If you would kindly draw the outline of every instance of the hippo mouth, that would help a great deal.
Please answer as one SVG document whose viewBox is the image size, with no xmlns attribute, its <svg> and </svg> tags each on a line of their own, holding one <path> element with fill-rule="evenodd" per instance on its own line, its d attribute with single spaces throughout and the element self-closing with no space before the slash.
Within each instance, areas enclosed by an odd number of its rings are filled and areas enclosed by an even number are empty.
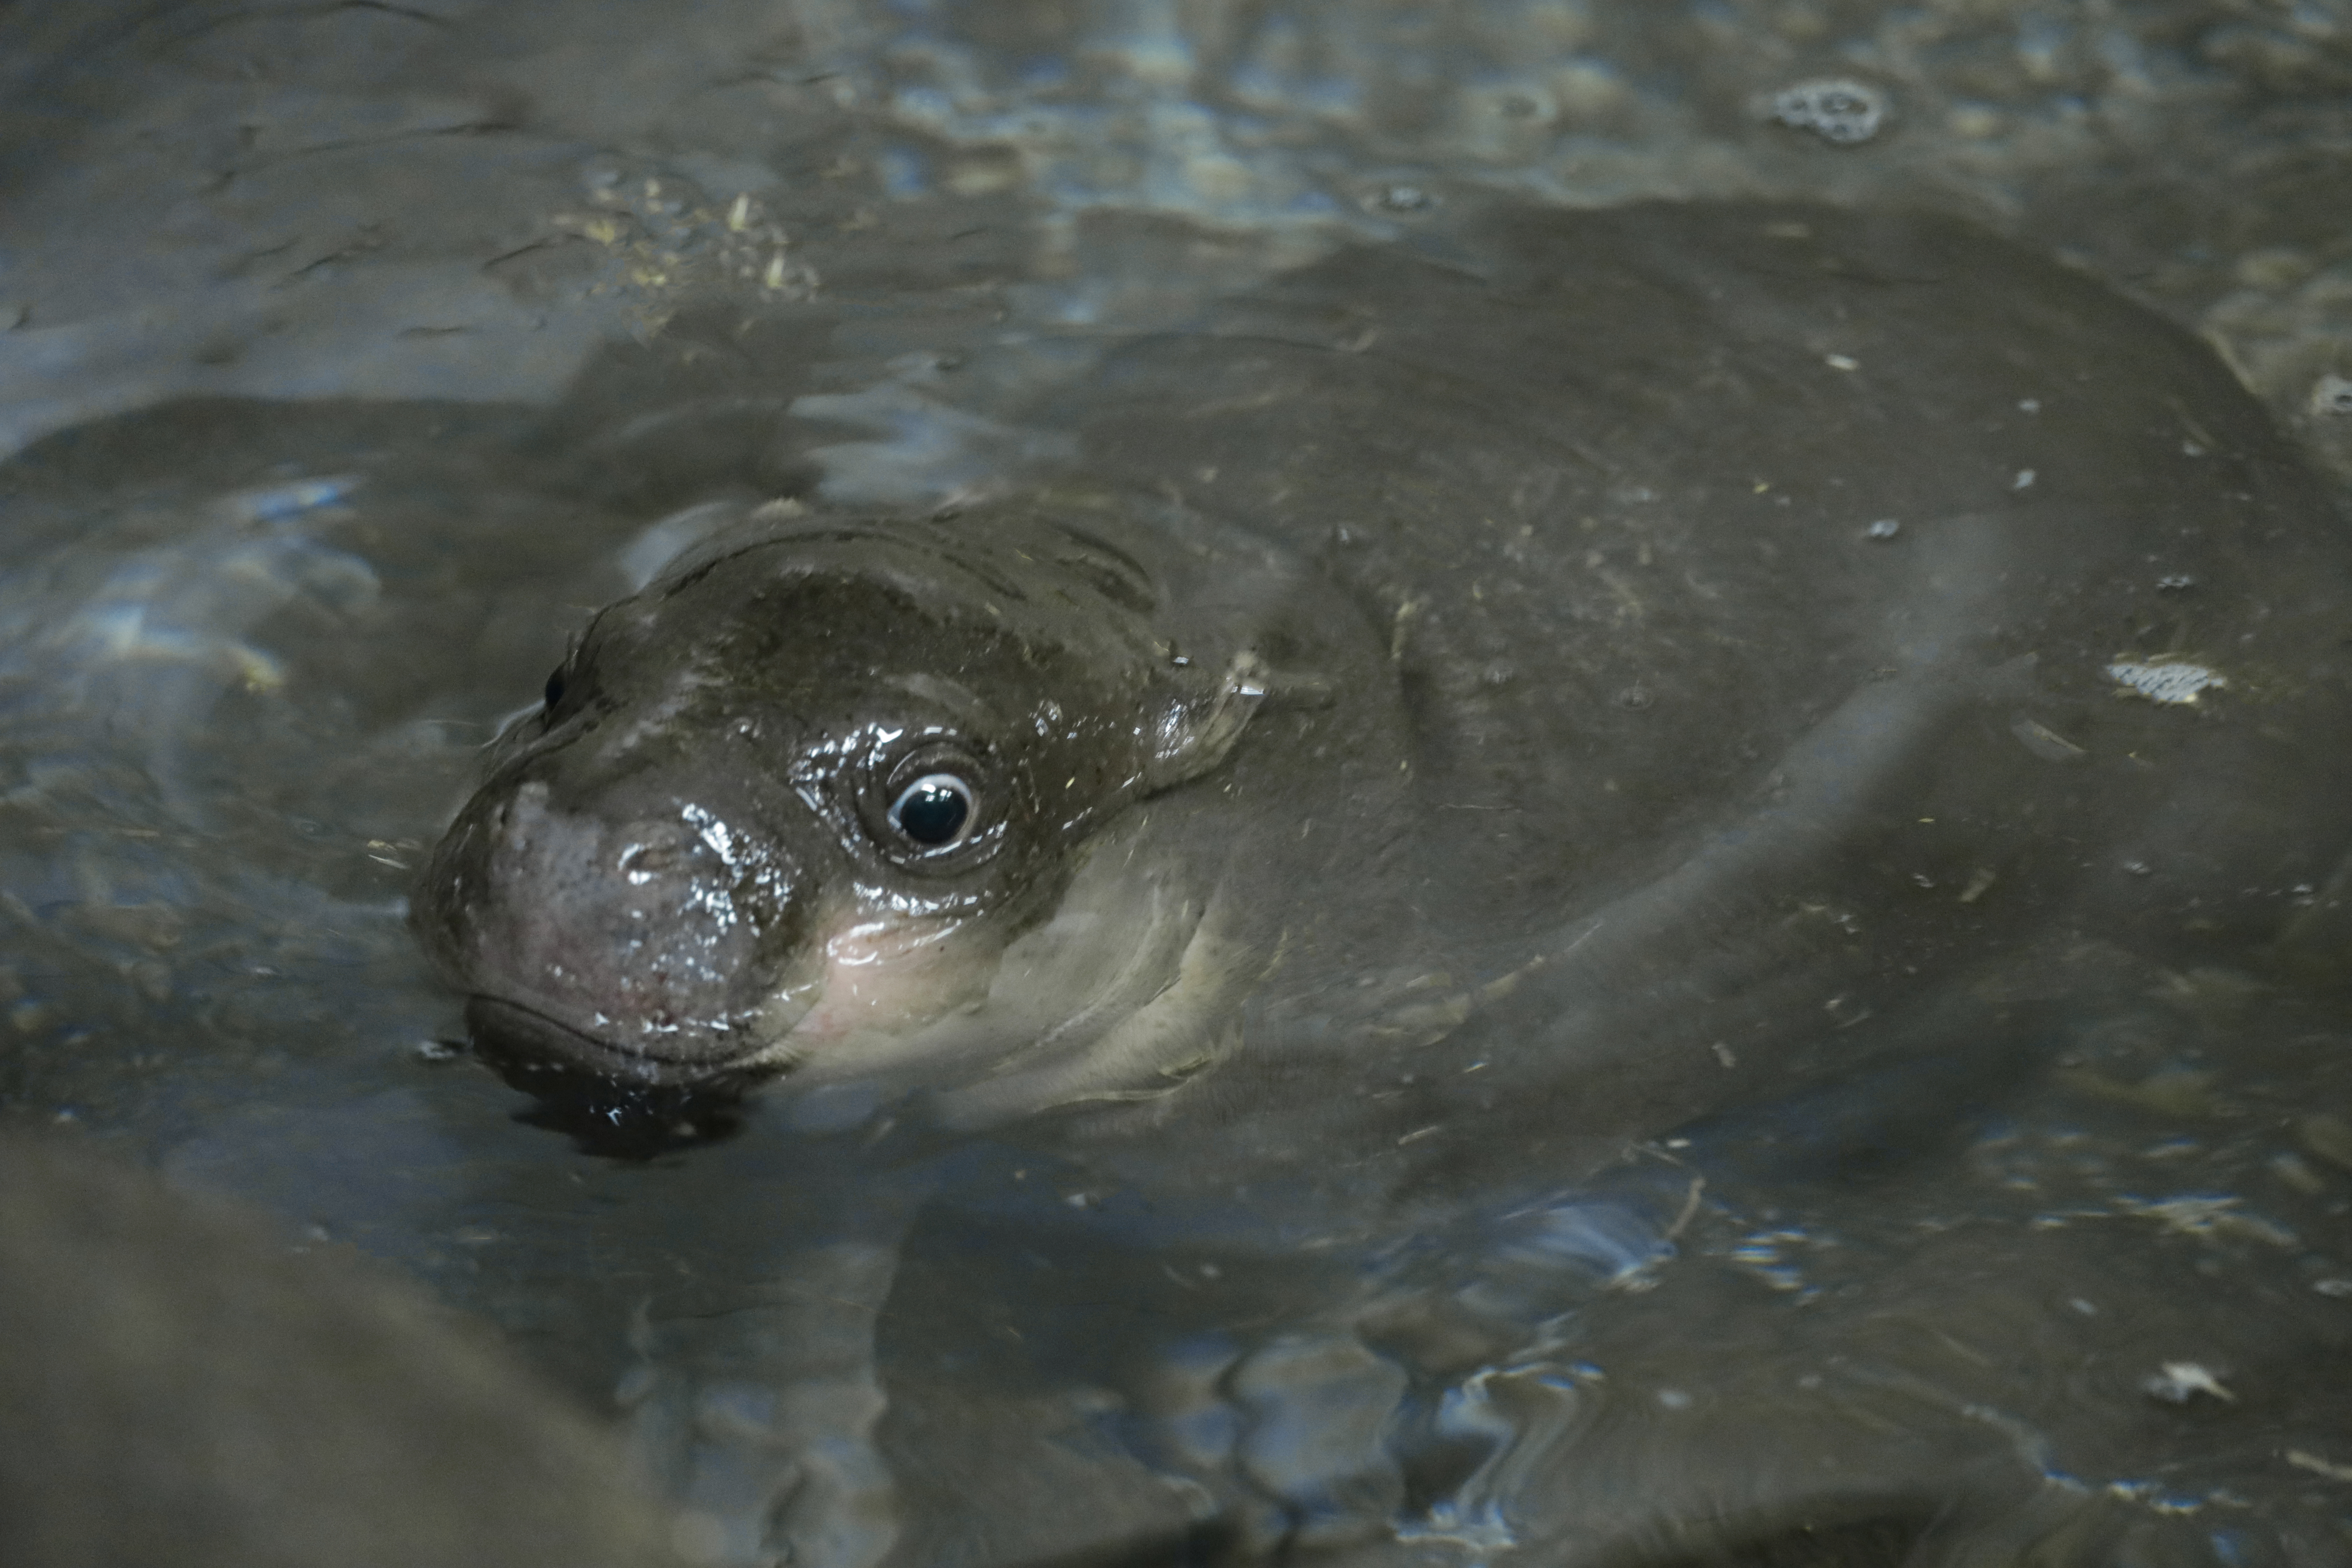
<svg viewBox="0 0 2352 1568">
<path fill-rule="evenodd" d="M 587 1154 L 638 1163 L 732 1137 L 742 1129 L 741 1090 L 762 1074 L 721 1065 L 658 1060 L 614 1047 L 525 1006 L 494 997 L 476 995 L 467 1000 L 467 1019 L 476 1054 L 511 1087 L 531 1097 L 534 1105 L 515 1119 L 564 1134 Z"/>
<path fill-rule="evenodd" d="M 550 1070 L 585 1075 L 625 1087 L 722 1089 L 773 1071 L 752 1065 L 764 1050 L 756 1044 L 729 1057 L 687 1047 L 668 1052 L 643 1046 L 621 1047 L 570 1026 L 535 1009 L 502 998 L 478 994 L 468 998 L 465 1017 L 476 1053 L 512 1083 L 538 1093 L 540 1078 Z"/>
</svg>

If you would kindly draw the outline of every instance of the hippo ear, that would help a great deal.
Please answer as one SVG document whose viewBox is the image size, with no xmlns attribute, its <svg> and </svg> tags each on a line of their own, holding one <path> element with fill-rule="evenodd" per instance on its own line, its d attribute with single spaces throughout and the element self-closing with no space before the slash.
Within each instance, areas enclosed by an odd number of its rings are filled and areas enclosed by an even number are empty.
<svg viewBox="0 0 2352 1568">
<path fill-rule="evenodd" d="M 1145 793 L 1156 793 L 1209 771 L 1223 760 L 1265 696 L 1268 683 L 1266 668 L 1255 652 L 1245 648 L 1234 655 L 1219 679 L 1179 694 L 1158 717 L 1144 773 Z"/>
</svg>

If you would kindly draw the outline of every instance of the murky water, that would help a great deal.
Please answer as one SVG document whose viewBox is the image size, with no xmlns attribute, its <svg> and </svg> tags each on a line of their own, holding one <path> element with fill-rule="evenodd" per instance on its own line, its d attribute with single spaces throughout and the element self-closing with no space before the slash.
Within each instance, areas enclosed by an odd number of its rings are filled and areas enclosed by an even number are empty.
<svg viewBox="0 0 2352 1568">
<path fill-rule="evenodd" d="M 2207 334 L 2323 463 L 2352 472 L 2352 8 L 2315 3 L 1314 5 L 1088 1 L 422 4 L 19 7 L 0 17 L 0 868 L 9 1113 L 81 1125 L 166 1169 L 383 1255 L 504 1326 L 539 1364 L 616 1415 L 689 1510 L 678 1543 L 703 1562 L 761 1562 L 762 1528 L 823 1563 L 1139 1560 L 1322 1547 L 1368 1562 L 1766 1560 L 2326 1563 L 2352 1558 L 2352 1023 L 2340 1002 L 2235 973 L 2087 962 L 2073 1044 L 2022 1091 L 1992 1098 L 1964 1067 L 1923 1122 L 1916 1087 L 1874 1084 L 1698 1128 L 1587 1189 L 1495 1194 L 1445 1236 L 1335 1237 L 1265 1207 L 1183 1215 L 1017 1145 L 931 1146 L 819 1096 L 754 1100 L 735 1136 L 635 1162 L 584 1154 L 447 1042 L 463 1032 L 403 923 L 415 864 L 469 786 L 478 749 L 535 691 L 586 610 L 638 584 L 709 522 L 698 505 L 788 496 L 896 506 L 952 500 L 1053 442 L 1008 413 L 1118 342 L 1348 239 L 1425 230 L 1491 192 L 1588 205 L 1644 195 L 1788 195 L 1953 208 L 2071 259 Z M 2318 955 L 2343 951 L 2326 887 L 2292 886 Z"/>
</svg>

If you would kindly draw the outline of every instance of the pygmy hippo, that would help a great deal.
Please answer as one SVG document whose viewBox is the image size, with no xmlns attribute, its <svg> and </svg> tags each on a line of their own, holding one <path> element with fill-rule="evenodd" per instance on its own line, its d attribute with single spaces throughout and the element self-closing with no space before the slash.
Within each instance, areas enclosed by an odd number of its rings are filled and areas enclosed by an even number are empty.
<svg viewBox="0 0 2352 1568">
<path fill-rule="evenodd" d="M 1190 331 L 1131 342 L 1024 416 L 1070 447 L 938 514 L 753 506 L 587 626 L 431 858 L 414 919 L 490 1057 L 662 1091 L 761 1085 L 832 1127 L 861 1118 L 1041 1144 L 1171 1202 L 1236 1204 L 1312 1228 L 1318 1246 L 1431 1228 L 1476 1195 L 1560 1189 L 1694 1120 L 1925 1061 L 1981 1077 L 2059 1049 L 2106 974 L 2219 964 L 2291 971 L 2341 960 L 2352 710 L 2341 624 L 2352 553 L 2322 486 L 2203 344 L 2085 277 L 1943 216 L 1757 204 L 1649 204 L 1598 212 L 1507 208 L 1411 244 L 1349 248 L 1223 305 Z M 846 1479 L 810 1539 L 828 1562 L 878 1561 L 890 1540 L 878 1481 Z M 879 1404 L 861 1394 L 795 1442 L 854 1452 Z M 863 1284 L 802 1294 L 872 1304 L 890 1274 L 861 1264 Z"/>
<path fill-rule="evenodd" d="M 1466 1159 L 1570 1172 L 1702 1111 L 1895 1048 L 1948 1046 L 1964 1012 L 2048 988 L 2045 959 L 2094 941 L 2183 963 L 2278 942 L 2281 886 L 2326 884 L 2345 845 L 2344 538 L 2319 487 L 2203 346 L 2085 279 L 1952 220 L 1795 206 L 1654 204 L 1599 212 L 1509 211 L 1444 247 L 1351 248 L 1230 304 L 1200 328 L 1117 353 L 1081 393 L 1034 416 L 1076 432 L 1078 458 L 945 516 L 812 514 L 726 530 L 592 621 L 434 855 L 416 925 L 492 1050 L 647 1083 L 860 1081 L 953 1126 L 1071 1109 L 1090 1125 L 1176 1127 L 1221 1182 L 1349 1147 L 1396 1177 Z"/>
</svg>

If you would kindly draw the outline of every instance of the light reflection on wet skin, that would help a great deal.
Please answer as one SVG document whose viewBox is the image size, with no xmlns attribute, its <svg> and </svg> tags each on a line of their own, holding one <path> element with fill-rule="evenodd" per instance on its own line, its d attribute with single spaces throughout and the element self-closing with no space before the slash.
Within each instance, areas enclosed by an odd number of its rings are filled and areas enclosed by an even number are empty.
<svg viewBox="0 0 2352 1568">
<path fill-rule="evenodd" d="M 1991 1117 L 1921 1126 L 1915 1107 L 1969 1101 L 1969 1083 L 1857 1085 L 1850 1098 L 1706 1130 L 1595 1191 L 1491 1195 L 1457 1235 L 1388 1247 L 1256 1235 L 1279 1200 L 1187 1217 L 1077 1185 L 1021 1150 L 866 1147 L 859 1104 L 755 1106 L 740 1137 L 630 1167 L 593 1163 L 509 1121 L 512 1097 L 464 1065 L 425 1071 L 407 1048 L 452 1029 L 398 923 L 406 871 L 464 787 L 469 750 L 539 678 L 582 611 L 626 587 L 619 559 L 711 461 L 753 489 L 828 481 L 848 499 L 953 494 L 1023 440 L 944 403 L 978 378 L 1060 374 L 1058 337 L 988 356 L 975 324 L 888 268 L 940 206 L 988 203 L 995 124 L 954 73 L 999 68 L 968 12 L 830 14 L 858 91 L 840 145 L 874 175 L 762 198 L 840 249 L 810 264 L 876 306 L 875 346 L 802 408 L 831 431 L 676 459 L 602 497 L 595 483 L 678 436 L 613 418 L 534 476 L 513 473 L 511 416 L 464 409 L 164 415 L 13 491 L 6 673 L 13 815 L 2 842 L 22 956 L 10 968 L 14 1108 L 128 1131 L 180 1175 L 246 1194 L 399 1259 L 494 1317 L 587 1394 L 659 1397 L 635 1364 L 730 1357 L 774 1300 L 770 1261 L 805 1246 L 850 1280 L 893 1236 L 892 1184 L 950 1191 L 916 1220 L 879 1332 L 890 1404 L 872 1430 L 899 1479 L 904 1562 L 980 1556 L 959 1523 L 973 1497 L 996 1498 L 994 1561 L 1089 1545 L 1075 1490 L 1109 1537 L 1185 1542 L 1204 1495 L 1238 1548 L 1282 1541 L 1477 1558 L 1512 1534 L 1591 1554 L 1719 1555 L 1801 1492 L 1888 1560 L 1944 1506 L 1920 1478 L 1982 1477 L 1980 1512 L 1942 1526 L 1969 1561 L 2017 1554 L 2033 1540 L 2223 1563 L 2339 1558 L 2352 1423 L 2323 1374 L 2351 1307 L 2340 1017 L 2198 974 L 2090 987 L 2107 1019 L 2050 1081 Z M 1384 167 L 1344 126 L 1380 66 L 1278 15 L 1223 59 L 1233 99 L 1159 131 L 1135 171 L 1090 126 L 1149 123 L 1118 92 L 1080 90 L 1002 178 L 1045 195 L 1067 248 L 1009 291 L 1018 326 L 1144 324 L 1202 292 L 1173 241 L 1103 242 L 1069 215 L 1123 205 L 1220 218 L 1294 246 L 1326 216 L 1360 213 L 1350 181 Z M 1725 147 L 1599 61 L 1624 20 L 1599 7 L 1596 29 L 1535 86 L 1482 83 L 1414 152 L 1427 189 L 1479 168 L 1563 170 L 1555 144 L 1608 168 L 1591 195 L 1673 186 Z M 68 386 L 66 419 L 186 390 L 544 395 L 565 373 L 451 386 L 401 321 L 383 358 L 307 384 L 264 353 L 210 367 L 149 348 Z M 2046 194 L 2090 143 L 2045 97 L 2131 89 L 2109 44 L 2007 16 L 2022 88 L 1981 110 L 2007 121 L 2000 175 Z M 2314 351 L 2276 320 L 2308 321 L 2330 258 L 2311 245 L 2266 274 L 2189 260 L 2157 281 L 2253 344 L 2244 359 L 2289 409 Z M 616 289 L 551 311 L 659 311 L 661 227 L 705 196 L 723 233 L 729 192 L 632 168 L 581 211 L 615 213 Z M 1231 156 L 1220 128 L 1299 105 L 1353 161 L 1326 185 L 1304 155 Z M 1145 7 L 1116 26 L 1119 80 L 1164 81 L 1197 45 Z M 1797 178 L 1869 191 L 1936 156 L 1917 134 L 1878 166 L 1802 165 Z M 761 1388 L 717 1377 L 704 1425 L 757 1430 Z M 610 354 L 610 405 L 675 372 Z M 100 311 L 48 343 L 72 366 L 103 354 Z M 901 353 L 950 340 L 975 357 L 950 372 Z M 472 323 L 486 338 L 507 326 L 497 295 Z M 1810 1491 L 1800 1465 L 1861 1478 Z M 341 359 L 314 326 L 293 352 Z"/>
</svg>

